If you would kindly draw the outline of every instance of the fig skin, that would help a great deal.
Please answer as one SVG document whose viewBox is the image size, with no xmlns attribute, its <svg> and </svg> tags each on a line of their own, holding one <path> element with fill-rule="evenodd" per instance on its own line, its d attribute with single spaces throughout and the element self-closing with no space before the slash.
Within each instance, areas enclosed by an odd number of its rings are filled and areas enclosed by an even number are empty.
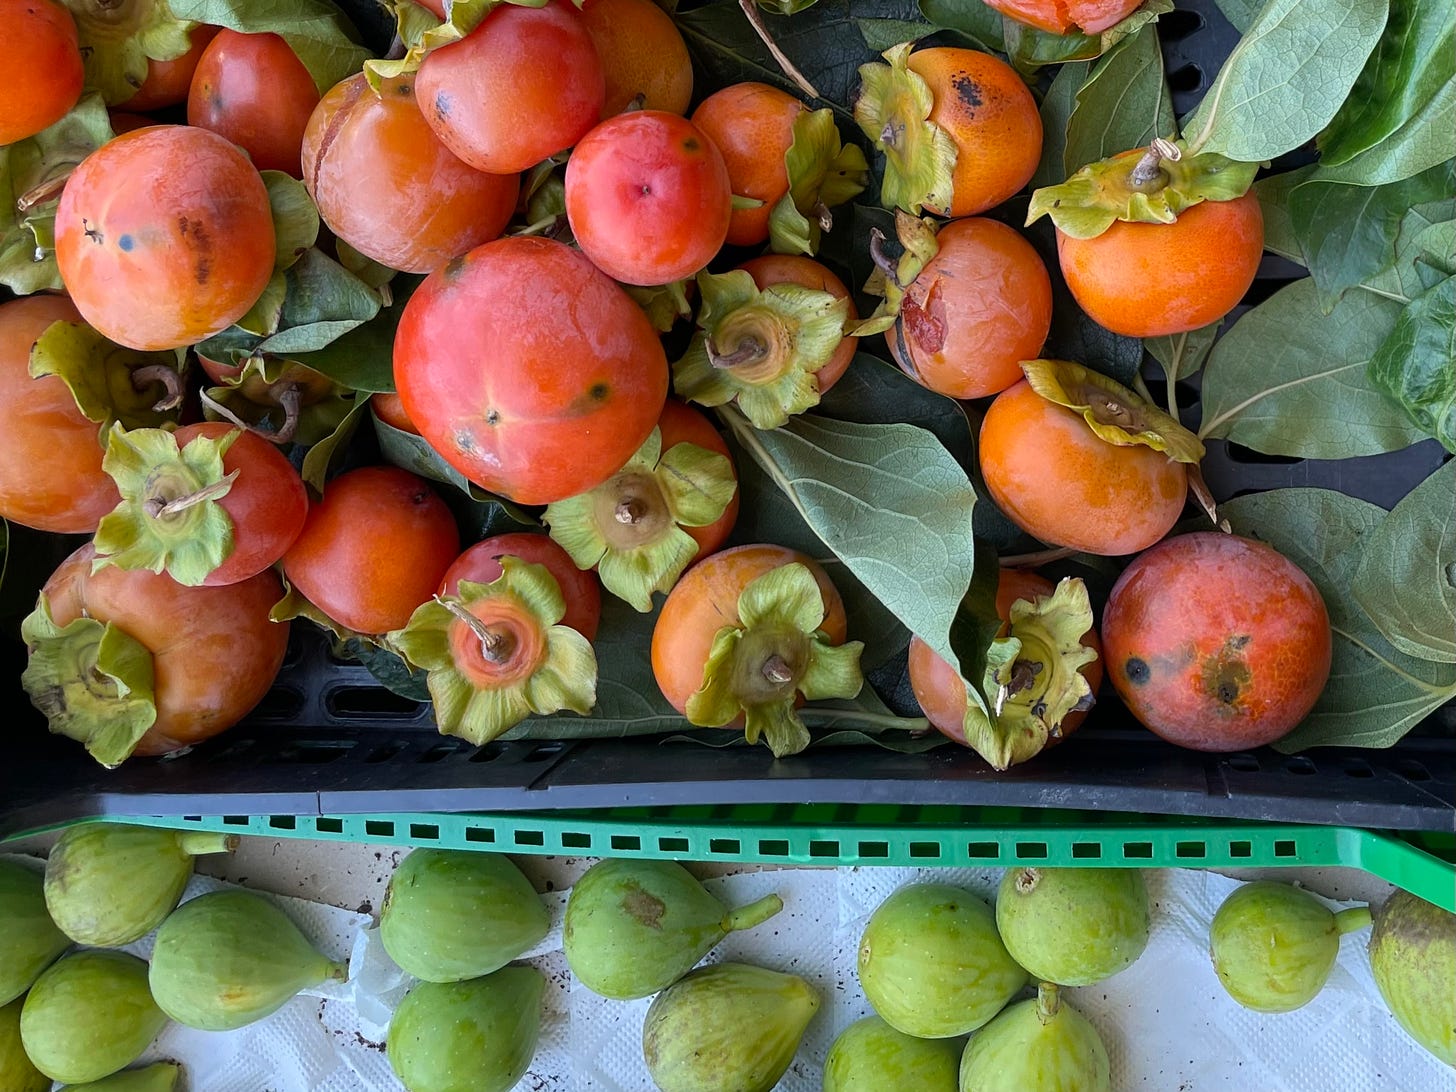
<svg viewBox="0 0 1456 1092">
<path fill-rule="evenodd" d="M 1057 986 L 1041 982 L 1037 997 L 1010 1006 L 971 1038 L 961 1062 L 959 1092 L 1111 1092 L 1110 1060 L 1098 1030 L 1086 1017 L 1060 1000 Z"/>
<path fill-rule="evenodd" d="M 0 860 L 0 1006 L 6 1005 L 22 996 L 46 968 L 71 946 L 71 941 L 53 922 L 46 909 L 42 874 L 19 863 Z"/>
<path fill-rule="evenodd" d="M 1145 884 L 1140 870 L 1128 869 L 1020 867 L 1007 870 L 1000 885 L 996 907 L 996 923 L 1009 954 L 1036 979 L 1068 986 L 1090 986 L 1131 966 L 1147 947 L 1150 933 L 1150 914 Z"/>
<path fill-rule="evenodd" d="M 1368 949 L 1372 973 L 1383 1000 L 1403 1029 L 1418 1043 L 1446 1065 L 1456 1067 L 1456 991 L 1451 987 L 1456 980 L 1456 916 L 1408 892 L 1396 891 L 1376 912 Z"/>
<path fill-rule="evenodd" d="M 958 1064 L 962 1048 L 959 1039 L 930 1040 L 918 1039 L 895 1030 L 878 1016 L 869 1016 L 851 1025 L 837 1037 L 826 1058 L 822 1092 L 958 1092 Z"/>
</svg>

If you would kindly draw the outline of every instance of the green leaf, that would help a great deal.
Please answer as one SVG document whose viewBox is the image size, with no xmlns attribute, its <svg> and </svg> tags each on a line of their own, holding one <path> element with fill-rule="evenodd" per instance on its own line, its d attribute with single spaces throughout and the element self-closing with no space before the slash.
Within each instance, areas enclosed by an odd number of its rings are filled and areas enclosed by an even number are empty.
<svg viewBox="0 0 1456 1092">
<path fill-rule="evenodd" d="M 1075 105 L 1067 124 L 1064 165 L 1067 176 L 1085 165 L 1131 149 L 1148 145 L 1155 137 L 1171 137 L 1177 129 L 1155 24 L 1148 24 L 1103 56 L 1074 98 Z"/>
<path fill-rule="evenodd" d="M 370 54 L 359 42 L 357 32 L 339 10 L 327 0 L 166 0 L 176 17 L 247 33 L 273 32 L 284 38 L 310 73 L 321 95 L 345 78 L 359 71 Z"/>
<path fill-rule="evenodd" d="M 514 503 L 490 493 L 470 482 L 441 458 L 435 450 L 420 436 L 397 429 L 371 414 L 374 429 L 381 453 L 385 461 L 429 480 L 453 486 L 458 492 L 476 504 L 500 506 L 515 523 L 533 528 L 537 521 Z"/>
<path fill-rule="evenodd" d="M 1314 170 L 1312 166 L 1265 177 L 1255 182 L 1253 189 L 1260 203 L 1264 224 L 1264 249 L 1303 266 L 1305 259 L 1294 229 L 1289 203 L 1291 191 L 1309 178 Z"/>
<path fill-rule="evenodd" d="M 1298 566 L 1315 582 L 1329 613 L 1334 638 L 1330 679 L 1309 717 L 1274 746 L 1287 754 L 1317 746 L 1390 747 L 1435 708 L 1456 696 L 1456 665 L 1435 663 L 1409 656 L 1389 644 L 1350 592 L 1363 557 L 1370 552 L 1386 513 L 1375 505 L 1331 491 L 1316 489 L 1280 489 L 1233 499 L 1220 505 L 1220 514 L 1229 520 L 1235 532 L 1265 541 Z"/>
<path fill-rule="evenodd" d="M 370 401 L 369 395 L 361 395 L 333 432 L 310 447 L 303 460 L 301 474 L 303 480 L 317 492 L 322 494 L 326 481 L 334 467 L 341 459 Z"/>
<path fill-rule="evenodd" d="M 919 9 L 924 18 L 936 27 L 958 31 L 967 36 L 984 52 L 1001 52 L 1004 48 L 1003 15 L 979 0 L 920 0 Z M 880 51 L 894 43 L 873 47 Z"/>
<path fill-rule="evenodd" d="M 861 18 L 856 20 L 856 25 L 866 45 L 875 52 L 882 52 L 902 42 L 916 40 L 934 31 L 936 28 L 923 22 L 892 19 Z"/>
<path fill-rule="evenodd" d="M 389 285 L 390 303 L 373 318 L 349 330 L 317 351 L 292 354 L 292 358 L 348 387 L 362 392 L 389 393 L 394 392 L 393 357 L 394 336 L 405 306 L 424 277 L 400 274 Z"/>
<path fill-rule="evenodd" d="M 1361 185 L 1380 185 L 1396 182 L 1427 170 L 1456 156 L 1456 78 L 1445 82 L 1435 96 L 1385 140 L 1344 163 L 1323 169 L 1328 179 Z"/>
<path fill-rule="evenodd" d="M 1033 190 L 1062 183 L 1068 177 L 1065 162 L 1069 122 L 1077 101 L 1076 97 L 1092 69 L 1091 62 L 1071 62 L 1060 66 L 1039 107 L 1043 130 L 1043 143 L 1041 159 L 1029 186 Z"/>
<path fill-rule="evenodd" d="M 425 672 L 414 669 L 399 655 L 392 650 L 352 637 L 344 643 L 341 653 L 363 665 L 376 680 L 392 692 L 408 699 L 420 702 L 430 701 Z"/>
<path fill-rule="evenodd" d="M 1392 0 L 1386 29 L 1350 94 L 1328 127 L 1318 136 L 1322 163 L 1331 166 L 1341 164 L 1380 144 L 1423 110 L 1453 78 L 1453 59 L 1456 55 L 1456 5 L 1428 0 Z"/>
<path fill-rule="evenodd" d="M 1213 346 L 1222 320 L 1199 329 L 1175 335 L 1144 339 L 1143 347 L 1162 365 L 1166 379 L 1171 383 L 1196 373 L 1202 366 Z"/>
<path fill-rule="evenodd" d="M 1456 663 L 1456 502 L 1456 461 L 1449 461 L 1397 504 L 1371 535 L 1360 557 L 1351 589 L 1355 601 L 1391 644 L 1407 655 L 1444 663 Z"/>
<path fill-rule="evenodd" d="M 1389 0 L 1269 0 L 1224 64 L 1198 108 L 1182 124 L 1192 152 L 1216 152 L 1236 160 L 1252 163 L 1272 159 L 1309 141 L 1332 120 L 1375 46 L 1386 21 Z"/>
<path fill-rule="evenodd" d="M 64 0 L 76 21 L 78 42 L 85 67 L 85 86 L 101 93 L 108 104 L 118 105 L 133 97 L 149 75 L 149 59 L 168 62 L 189 51 L 192 26 L 185 14 L 172 12 L 164 0 Z"/>
<path fill-rule="evenodd" d="M 1361 283 L 1360 288 L 1402 303 L 1408 303 L 1423 294 L 1446 276 L 1456 272 L 1456 200 L 1448 198 L 1412 207 L 1403 217 L 1396 240 L 1396 257 L 1393 265 Z"/>
<path fill-rule="evenodd" d="M 1014 66 L 1025 71 L 1048 65 L 1075 61 L 1096 59 L 1174 8 L 1173 0 L 1146 0 L 1142 5 L 1117 24 L 1098 34 L 1088 35 L 1073 31 L 1064 35 L 1057 35 L 1029 26 L 1009 17 L 1003 20 L 1004 48 Z"/>
<path fill-rule="evenodd" d="M 1340 459 L 1399 450 L 1422 439 L 1422 433 L 1367 378 L 1367 365 L 1397 320 L 1399 305 L 1369 293 L 1349 293 L 1328 315 L 1320 312 L 1312 279 L 1305 278 L 1286 287 L 1242 317 L 1215 345 L 1204 372 L 1202 389 L 1203 419 L 1199 438 L 1220 437 L 1269 454 L 1318 459 Z"/>
<path fill-rule="evenodd" d="M 309 249 L 287 272 L 288 284 L 278 332 L 257 345 L 257 352 L 294 357 L 321 349 L 342 335 L 375 317 L 381 309 L 381 298 L 376 291 L 317 249 Z"/>
<path fill-rule="evenodd" d="M 1289 212 L 1306 264 L 1318 288 L 1321 307 L 1328 312 L 1346 290 L 1391 267 L 1396 259 L 1396 241 L 1403 217 L 1412 206 L 1447 196 L 1456 188 L 1456 160 L 1438 166 L 1402 182 L 1374 188 L 1328 181 L 1318 169 L 1289 193 Z"/>
<path fill-rule="evenodd" d="M 1448 277 L 1408 305 L 1369 363 L 1369 374 L 1374 384 L 1399 404 L 1422 431 L 1436 438 L 1449 450 L 1456 453 L 1456 278 Z"/>
<path fill-rule="evenodd" d="M 1218 8 L 1229 22 L 1241 33 L 1247 32 L 1260 12 L 1262 4 L 1259 0 L 1215 0 Z"/>
<path fill-rule="evenodd" d="M 321 220 L 304 184 L 281 171 L 261 171 L 267 189 L 274 228 L 276 253 L 275 269 L 286 270 L 296 263 L 300 257 L 316 244 Z"/>
</svg>

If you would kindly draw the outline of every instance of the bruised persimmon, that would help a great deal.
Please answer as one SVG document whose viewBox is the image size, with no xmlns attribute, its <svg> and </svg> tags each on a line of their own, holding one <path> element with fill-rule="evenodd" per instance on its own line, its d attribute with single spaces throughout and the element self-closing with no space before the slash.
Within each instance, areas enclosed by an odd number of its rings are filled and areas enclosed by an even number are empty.
<svg viewBox="0 0 1456 1092">
<path fill-rule="evenodd" d="M 83 87 L 84 75 L 75 22 L 69 11 L 56 0 L 0 0 L 0 26 L 4 26 L 7 43 L 13 46 L 7 57 L 8 71 L 0 86 L 0 146 L 8 145 L 30 137 L 60 120 L 78 101 Z"/>
<path fill-rule="evenodd" d="M 579 569 L 565 551 L 547 535 L 528 532 L 516 532 L 492 536 L 468 548 L 451 565 L 441 581 L 439 594 L 445 597 L 458 594 L 461 580 L 483 585 L 494 583 L 502 574 L 501 558 L 510 556 L 523 562 L 544 566 L 556 581 L 564 598 L 565 610 L 561 623 L 575 629 L 590 641 L 595 639 L 600 621 L 601 605 L 601 588 L 594 573 Z"/>
<path fill-rule="evenodd" d="M 1123 20 L 1139 7 L 1141 0 L 985 0 L 988 6 L 1017 21 L 1052 34 L 1065 35 L 1076 33 L 1095 35 L 1110 28 Z"/>
<path fill-rule="evenodd" d="M 606 94 L 603 69 L 591 36 L 578 13 L 564 0 L 551 0 L 539 8 L 502 3 L 462 40 L 431 50 L 415 77 L 415 90 L 421 113 L 440 140 L 457 156 L 478 170 L 501 174 L 516 173 L 574 145 L 601 117 Z"/>
<path fill-rule="evenodd" d="M 86 321 L 111 340 L 136 349 L 163 350 L 194 344 L 227 328 L 248 312 L 265 288 L 274 270 L 275 240 L 268 194 L 258 171 L 234 145 L 217 134 L 188 126 L 155 126 L 116 137 L 86 158 L 67 182 L 56 212 L 56 259 L 65 287 Z"/>
<path fill-rule="evenodd" d="M 300 177 L 300 150 L 305 129 L 320 96 L 310 72 L 283 38 L 272 33 L 244 34 L 224 28 L 208 45 L 197 66 L 190 85 L 187 107 L 187 124 L 215 131 L 241 147 L 259 170 L 275 170 Z"/>
<path fill-rule="evenodd" d="M 294 589 L 337 624 L 362 634 L 381 634 L 404 626 L 417 606 L 431 598 L 459 551 L 459 533 L 448 506 L 423 479 L 395 467 L 364 467 L 340 475 L 328 482 L 321 500 L 312 506 L 302 531 L 282 560 L 283 572 Z"/>
<path fill-rule="evenodd" d="M 1177 745 L 1204 751 L 1244 750 L 1276 741 L 1296 726 L 1316 704 L 1331 671 L 1332 635 L 1326 607 L 1316 586 L 1295 564 L 1265 543 L 1218 532 L 1197 532 L 1170 539 L 1141 554 L 1123 573 L 1110 594 L 1103 621 L 1110 679 L 1132 713 L 1156 734 Z"/>
<path fill-rule="evenodd" d="M 413 77 L 384 80 L 377 95 L 361 72 L 339 83 L 320 100 L 307 125 L 302 143 L 303 179 L 325 223 L 338 236 L 368 258 L 403 272 L 426 273 L 502 233 L 514 210 L 520 186 L 517 176 L 487 174 L 467 166 L 437 139 L 416 105 Z"/>
<path fill-rule="evenodd" d="M 602 118 L 619 113 L 640 96 L 642 108 L 685 115 L 692 97 L 693 79 L 691 60 L 682 37 L 671 17 L 653 0 L 600 0 L 582 7 L 580 20 L 592 37 L 603 71 L 606 87 Z"/>
<path fill-rule="evenodd" d="M 572 151 L 565 174 L 565 205 L 572 232 L 583 253 L 608 276 L 631 285 L 658 285 L 689 277 L 707 265 L 725 243 L 732 210 L 732 189 L 723 158 L 711 140 L 689 120 L 667 112 L 642 110 L 618 115 L 593 128 Z"/>
<path fill-rule="evenodd" d="M 732 84 L 705 98 L 692 113 L 692 122 L 705 133 L 723 155 L 733 194 L 762 202 L 756 207 L 733 208 L 727 238 L 727 243 L 738 246 L 758 245 L 769 238 L 769 217 L 775 205 L 790 189 L 785 156 L 793 141 L 795 119 L 806 109 L 799 100 L 775 87 L 755 82 Z"/>
<path fill-rule="evenodd" d="M 194 74 L 206 48 L 222 28 L 200 23 L 189 32 L 189 49 L 179 57 L 166 61 L 148 60 L 148 70 L 143 82 L 134 95 L 116 104 L 134 112 L 149 112 L 184 103 L 187 99 Z"/>
</svg>

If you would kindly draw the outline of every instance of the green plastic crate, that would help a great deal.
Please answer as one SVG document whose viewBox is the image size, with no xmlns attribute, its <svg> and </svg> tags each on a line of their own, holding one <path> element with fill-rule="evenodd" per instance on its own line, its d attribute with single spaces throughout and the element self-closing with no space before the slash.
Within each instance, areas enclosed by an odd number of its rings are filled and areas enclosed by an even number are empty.
<svg viewBox="0 0 1456 1092">
<path fill-rule="evenodd" d="M 1415 839 L 1351 828 L 1159 818 L 1123 814 L 995 808 L 806 805 L 641 809 L 573 812 L 276 816 L 97 817 L 110 821 L 271 837 L 538 854 L 828 866 L 988 867 L 1030 863 L 1053 866 L 1244 868 L 1345 866 L 1360 869 L 1456 913 L 1456 835 L 1422 835 Z"/>
</svg>

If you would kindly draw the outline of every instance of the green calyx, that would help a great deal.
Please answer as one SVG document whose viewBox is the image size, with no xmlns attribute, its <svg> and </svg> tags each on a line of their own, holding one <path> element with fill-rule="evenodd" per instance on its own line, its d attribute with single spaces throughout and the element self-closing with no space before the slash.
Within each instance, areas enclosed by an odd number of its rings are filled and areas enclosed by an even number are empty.
<svg viewBox="0 0 1456 1092">
<path fill-rule="evenodd" d="M 817 405 L 821 394 L 815 375 L 830 360 L 844 336 L 849 300 L 794 284 L 776 284 L 760 291 L 748 272 L 736 270 L 720 275 L 701 273 L 697 279 L 702 301 L 698 322 L 703 331 L 694 337 L 685 355 L 673 365 L 675 392 L 683 398 L 709 407 L 734 401 L 757 429 L 771 429 L 785 424 L 789 417 Z"/>
<path fill-rule="evenodd" d="M 216 438 L 197 436 L 179 448 L 175 434 L 163 429 L 142 429 L 129 432 L 113 424 L 102 467 L 115 482 L 122 499 L 117 508 L 102 518 L 95 535 L 96 556 L 93 572 L 111 565 L 126 570 L 147 569 L 155 573 L 166 572 L 181 585 L 199 586 L 232 554 L 234 544 L 232 520 L 218 501 L 230 491 L 239 471 L 225 472 L 223 458 L 241 433 L 235 430 Z"/>
<path fill-rule="evenodd" d="M 705 667 L 702 686 L 688 699 L 685 712 L 690 723 L 706 727 L 723 727 L 743 716 L 747 742 L 756 743 L 761 736 L 777 758 L 797 753 L 807 748 L 811 738 L 795 707 L 798 695 L 808 700 L 856 697 L 864 683 L 859 660 L 864 645 L 856 641 L 834 647 L 820 628 L 827 613 L 823 596 L 812 573 L 801 563 L 788 563 L 755 579 L 745 587 L 738 601 L 739 624 L 726 626 L 716 633 Z"/>
<path fill-rule="evenodd" d="M 896 234 L 902 250 L 898 259 L 891 258 L 884 249 L 885 235 L 877 228 L 871 230 L 870 255 L 875 267 L 864 287 L 866 294 L 881 297 L 883 301 L 872 315 L 851 327 L 847 332 L 855 336 L 866 336 L 884 332 L 894 327 L 906 302 L 907 290 L 938 252 L 937 223 L 931 217 L 918 218 L 897 210 L 895 214 Z"/>
<path fill-rule="evenodd" d="M 48 718 L 49 731 L 82 742 L 90 754 L 106 767 L 115 767 L 129 757 L 155 721 L 157 713 L 153 693 L 153 658 L 150 650 L 113 624 L 82 616 L 61 627 L 54 620 L 47 597 L 42 593 L 32 613 L 22 622 L 21 635 L 30 655 L 21 682 L 33 705 Z"/>
<path fill-rule="evenodd" d="M 1050 596 L 1016 601 L 1010 609 L 1006 634 L 995 639 L 988 650 L 984 689 L 993 706 L 988 714 L 975 701 L 969 702 L 963 725 L 968 744 L 997 770 L 1003 770 L 1037 755 L 1051 739 L 1061 737 L 1063 720 L 1072 712 L 1089 709 L 1096 698 L 1080 669 L 1098 658 L 1096 652 L 1081 643 L 1093 626 L 1093 613 L 1085 585 L 1080 578 L 1064 578 Z"/>
<path fill-rule="evenodd" d="M 445 7 L 447 18 L 442 21 L 426 8 L 409 0 L 397 0 L 391 6 L 396 16 L 396 34 L 406 50 L 398 59 L 372 59 L 365 62 L 364 69 L 367 81 L 376 94 L 380 91 L 381 81 L 416 72 L 429 52 L 436 48 L 461 40 L 474 30 L 500 3 L 514 3 L 520 6 L 537 8 L 544 7 L 548 0 L 447 0 Z"/>
<path fill-rule="evenodd" d="M 290 622 L 299 618 L 309 621 L 335 636 L 335 651 L 342 654 L 347 642 L 356 641 L 368 648 L 376 648 L 388 642 L 378 634 L 366 634 L 352 630 L 331 618 L 293 586 L 280 565 L 278 572 L 283 588 L 283 597 L 269 609 L 269 620 L 276 623 Z"/>
<path fill-rule="evenodd" d="M 111 342 L 87 324 L 60 321 L 49 326 L 30 350 L 29 373 L 33 379 L 54 374 L 68 386 L 82 415 L 98 424 L 98 442 L 104 446 L 112 424 L 119 423 L 128 429 L 153 428 L 175 422 L 184 391 L 182 368 L 185 351 L 141 352 Z"/>
<path fill-rule="evenodd" d="M 591 491 L 548 505 L 544 515 L 551 537 L 563 547 L 581 570 L 596 568 L 605 588 L 643 613 L 652 610 L 652 592 L 668 593 L 684 570 L 698 554 L 698 545 L 682 527 L 708 526 L 723 516 L 737 489 L 732 463 L 726 457 L 690 443 L 680 443 L 662 452 L 660 431 L 655 428 L 643 446 L 611 479 Z"/>
<path fill-rule="evenodd" d="M 148 75 L 149 60 L 170 61 L 182 56 L 191 48 L 189 34 L 197 23 L 174 17 L 165 0 L 61 0 L 74 16 L 88 88 L 99 90 L 109 106 L 121 105 L 136 94 Z"/>
<path fill-rule="evenodd" d="M 929 119 L 934 103 L 932 91 L 924 79 L 907 66 L 913 43 L 905 42 L 882 53 L 887 63 L 874 62 L 859 67 L 860 90 L 853 106 L 854 118 L 865 134 L 887 158 L 881 194 L 883 206 L 917 214 L 925 207 L 932 211 L 950 209 L 958 147 L 948 133 Z"/>
<path fill-rule="evenodd" d="M 636 286 L 624 284 L 619 285 L 641 308 L 655 328 L 662 333 L 670 331 L 679 319 L 691 317 L 691 307 L 687 297 L 688 288 L 693 282 L 689 280 L 678 280 L 662 286 Z"/>
<path fill-rule="evenodd" d="M 295 361 L 266 355 L 241 357 L 241 372 L 218 385 L 204 389 L 201 396 L 204 418 L 213 421 L 226 421 L 278 444 L 295 443 L 310 447 L 334 433 L 355 404 L 354 391 Z"/>
<path fill-rule="evenodd" d="M 1047 214 L 1064 235 L 1084 239 L 1102 235 L 1115 221 L 1172 224 L 1180 212 L 1206 200 L 1227 202 L 1247 193 L 1261 164 L 1238 162 L 1212 152 L 1186 156 L 1184 142 L 1157 139 L 1140 155 L 1131 152 L 1084 166 L 1062 184 L 1035 190 L 1028 207 L 1027 226 Z"/>
<path fill-rule="evenodd" d="M 869 168 L 862 151 L 856 144 L 843 145 L 831 109 L 800 112 L 793 125 L 793 140 L 785 156 L 790 189 L 771 210 L 769 221 L 771 249 L 778 253 L 814 255 L 818 251 L 823 233 L 832 227 L 831 209 L 852 199 L 864 190 L 869 180 Z"/>
<path fill-rule="evenodd" d="M 389 634 L 388 640 L 410 663 L 427 672 L 427 683 L 441 733 L 461 737 L 478 746 L 489 742 L 531 715 L 547 715 L 563 710 L 588 715 L 596 701 L 597 661 L 590 642 L 576 630 L 561 624 L 566 608 L 560 586 L 545 567 L 508 556 L 500 558 L 503 574 L 488 586 L 462 581 L 457 595 L 438 597 L 416 609 L 406 627 Z"/>
<path fill-rule="evenodd" d="M 1206 451 L 1202 441 L 1173 417 L 1114 380 L 1073 362 L 1039 359 L 1021 362 L 1022 371 L 1033 390 L 1043 398 L 1079 413 L 1099 438 L 1117 446 L 1143 445 L 1164 453 L 1173 460 L 1187 464 L 1198 464 Z"/>
</svg>

